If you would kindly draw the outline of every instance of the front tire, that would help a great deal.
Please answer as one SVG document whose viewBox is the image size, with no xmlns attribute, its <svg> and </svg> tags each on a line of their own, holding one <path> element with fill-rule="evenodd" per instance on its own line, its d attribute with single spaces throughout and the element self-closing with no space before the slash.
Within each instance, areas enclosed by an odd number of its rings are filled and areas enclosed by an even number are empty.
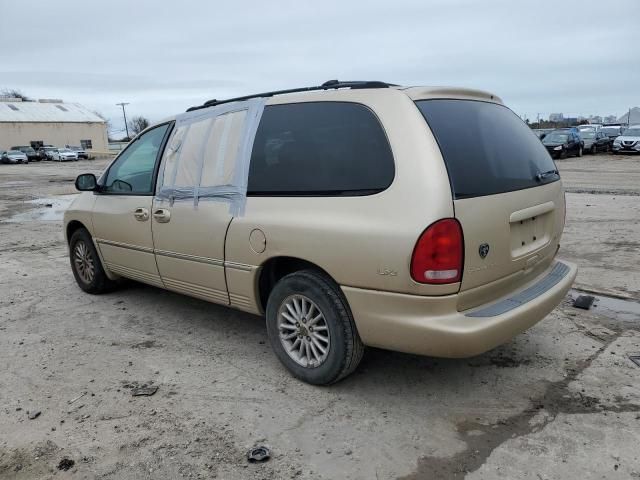
<svg viewBox="0 0 640 480">
<path fill-rule="evenodd" d="M 90 234 L 86 229 L 80 228 L 74 232 L 71 238 L 69 246 L 70 258 L 71 267 L 78 286 L 85 292 L 93 294 L 99 294 L 107 292 L 113 289 L 116 284 L 107 277 L 101 264 L 100 259 L 94 245 Z"/>
<path fill-rule="evenodd" d="M 577 157 L 582 157 L 583 155 L 583 148 L 580 146 L 577 153 Z"/>
<path fill-rule="evenodd" d="M 595 155 L 597 153 L 597 149 L 596 145 L 593 145 L 591 148 L 591 154 Z"/>
<path fill-rule="evenodd" d="M 271 346 L 282 364 L 297 378 L 314 385 L 327 385 L 337 382 L 354 371 L 362 358 L 364 347 L 358 333 L 346 299 L 337 285 L 329 278 L 322 274 L 312 270 L 304 270 L 284 276 L 275 286 L 269 296 L 266 311 L 267 332 Z"/>
</svg>

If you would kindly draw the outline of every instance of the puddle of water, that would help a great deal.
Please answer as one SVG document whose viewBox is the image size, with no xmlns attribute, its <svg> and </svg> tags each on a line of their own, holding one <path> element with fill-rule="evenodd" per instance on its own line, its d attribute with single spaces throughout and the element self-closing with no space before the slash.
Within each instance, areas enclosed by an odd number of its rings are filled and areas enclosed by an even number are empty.
<svg viewBox="0 0 640 480">
<path fill-rule="evenodd" d="M 65 211 L 78 194 L 71 194 L 45 198 L 40 198 L 24 202 L 36 207 L 26 212 L 16 214 L 3 221 L 5 222 L 18 223 L 36 221 L 62 221 L 63 217 Z"/>
<path fill-rule="evenodd" d="M 583 292 L 571 289 L 571 298 L 574 299 L 581 295 L 592 295 L 595 299 L 594 303 L 592 307 L 593 311 L 611 318 L 627 321 L 640 320 L 640 303 L 630 300 L 626 300 Z"/>
</svg>

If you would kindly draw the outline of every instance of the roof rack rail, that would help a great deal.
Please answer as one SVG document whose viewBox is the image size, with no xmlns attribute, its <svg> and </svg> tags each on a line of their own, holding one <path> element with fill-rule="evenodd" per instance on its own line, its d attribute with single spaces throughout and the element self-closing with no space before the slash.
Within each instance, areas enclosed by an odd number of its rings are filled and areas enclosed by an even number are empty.
<svg viewBox="0 0 640 480">
<path fill-rule="evenodd" d="M 385 88 L 392 87 L 397 85 L 379 81 L 349 81 L 329 80 L 318 86 L 303 87 L 267 92 L 221 100 L 214 99 L 207 101 L 202 105 L 190 107 L 187 112 L 222 104 L 248 100 L 253 98 L 270 97 L 277 95 L 310 91 L 314 91 L 345 88 L 358 89 L 362 89 Z"/>
</svg>

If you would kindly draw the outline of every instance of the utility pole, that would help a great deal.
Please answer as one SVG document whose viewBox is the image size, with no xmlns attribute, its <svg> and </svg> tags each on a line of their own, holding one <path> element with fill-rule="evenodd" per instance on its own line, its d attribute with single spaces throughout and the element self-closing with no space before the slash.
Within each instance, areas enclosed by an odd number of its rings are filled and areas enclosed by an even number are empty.
<svg viewBox="0 0 640 480">
<path fill-rule="evenodd" d="M 129 104 L 129 103 L 122 102 L 122 103 L 115 104 L 122 107 L 123 114 L 125 126 L 127 139 L 129 141 L 130 139 L 128 129 L 127 121 L 126 117 L 125 106 Z"/>
<path fill-rule="evenodd" d="M 630 124 L 630 115 L 631 109 L 630 107 L 628 111 L 628 115 L 627 126 L 631 125 Z"/>
</svg>

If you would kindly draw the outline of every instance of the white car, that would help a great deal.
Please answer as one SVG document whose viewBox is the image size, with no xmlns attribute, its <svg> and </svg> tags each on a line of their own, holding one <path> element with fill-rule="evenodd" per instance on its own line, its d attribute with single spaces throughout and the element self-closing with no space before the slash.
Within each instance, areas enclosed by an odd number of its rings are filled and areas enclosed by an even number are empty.
<svg viewBox="0 0 640 480">
<path fill-rule="evenodd" d="M 9 150 L 0 152 L 0 163 L 10 164 L 25 163 L 25 164 L 29 163 L 28 158 L 26 154 L 18 150 Z"/>
<path fill-rule="evenodd" d="M 52 160 L 57 161 L 77 161 L 78 159 L 77 153 L 67 148 L 60 148 L 52 151 L 50 155 Z"/>
<path fill-rule="evenodd" d="M 627 152 L 632 153 L 640 153 L 640 125 L 632 125 L 621 133 L 623 134 L 615 139 L 612 149 L 614 153 L 623 153 Z"/>
</svg>

